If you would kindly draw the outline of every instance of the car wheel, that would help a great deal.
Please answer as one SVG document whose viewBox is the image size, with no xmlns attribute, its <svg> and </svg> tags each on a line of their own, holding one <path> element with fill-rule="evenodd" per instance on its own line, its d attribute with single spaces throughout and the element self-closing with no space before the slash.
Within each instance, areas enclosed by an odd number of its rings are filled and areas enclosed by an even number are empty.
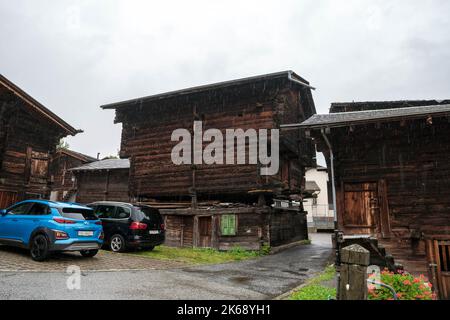
<svg viewBox="0 0 450 320">
<path fill-rule="evenodd" d="M 47 259 L 49 255 L 49 244 L 46 236 L 41 234 L 39 234 L 32 238 L 30 246 L 30 251 L 32 259 L 39 262 L 43 261 Z"/>
<path fill-rule="evenodd" d="M 111 251 L 116 252 L 124 252 L 126 248 L 126 244 L 125 240 L 123 236 L 119 234 L 115 234 L 117 235 L 113 235 L 110 240 L 110 247 Z"/>
<path fill-rule="evenodd" d="M 87 257 L 89 258 L 93 257 L 97 254 L 99 250 L 95 250 L 96 249 L 92 250 L 81 250 L 80 253 L 83 257 Z"/>
</svg>

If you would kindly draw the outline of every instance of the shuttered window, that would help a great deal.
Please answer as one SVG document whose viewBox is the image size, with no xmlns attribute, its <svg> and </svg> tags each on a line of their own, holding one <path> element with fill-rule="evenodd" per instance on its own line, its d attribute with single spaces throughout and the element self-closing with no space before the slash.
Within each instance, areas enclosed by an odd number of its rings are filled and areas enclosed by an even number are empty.
<svg viewBox="0 0 450 320">
<path fill-rule="evenodd" d="M 232 236 L 236 235 L 236 215 L 222 215 L 221 218 L 221 234 L 224 236 Z"/>
</svg>

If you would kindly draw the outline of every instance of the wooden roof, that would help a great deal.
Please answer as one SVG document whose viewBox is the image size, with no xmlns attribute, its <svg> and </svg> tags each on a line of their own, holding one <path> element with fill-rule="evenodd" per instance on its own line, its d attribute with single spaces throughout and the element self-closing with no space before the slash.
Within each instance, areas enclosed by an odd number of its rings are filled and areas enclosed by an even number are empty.
<svg viewBox="0 0 450 320">
<path fill-rule="evenodd" d="M 300 124 L 283 125 L 283 128 L 287 129 L 292 128 L 315 129 L 337 127 L 342 127 L 377 122 L 384 122 L 404 120 L 408 119 L 421 118 L 429 116 L 450 116 L 450 104 L 443 105 L 425 106 L 403 108 L 371 110 L 350 112 L 342 112 L 326 114 L 316 114 Z"/>
<path fill-rule="evenodd" d="M 95 158 L 88 155 L 87 155 L 67 149 L 58 149 L 55 156 L 56 157 L 62 154 L 68 155 L 69 156 L 80 160 L 87 163 L 90 162 L 94 162 L 99 160 Z"/>
<path fill-rule="evenodd" d="M 11 94 L 15 96 L 24 102 L 26 106 L 35 111 L 39 114 L 43 116 L 45 119 L 59 127 L 68 135 L 75 135 L 82 132 L 82 130 L 77 130 L 40 103 L 17 86 L 5 77 L 0 74 L 0 92 L 5 90 Z"/>
<path fill-rule="evenodd" d="M 291 79 L 301 85 L 314 89 L 307 81 L 292 71 L 288 70 L 289 71 L 284 71 L 256 76 L 227 81 L 194 87 L 148 96 L 104 105 L 101 106 L 102 109 L 115 109 L 137 105 L 145 102 L 161 100 L 176 97 L 215 90 L 231 87 L 255 83 L 255 82 L 271 80 L 282 78 Z"/>
<path fill-rule="evenodd" d="M 425 106 L 437 105 L 446 104 L 450 104 L 450 99 L 443 100 L 439 100 L 435 99 L 433 100 L 407 100 L 385 101 L 378 101 L 346 102 L 338 102 L 332 103 L 330 109 L 330 113 L 344 112 L 363 111 L 369 110 L 390 109 L 403 108 Z"/>
</svg>

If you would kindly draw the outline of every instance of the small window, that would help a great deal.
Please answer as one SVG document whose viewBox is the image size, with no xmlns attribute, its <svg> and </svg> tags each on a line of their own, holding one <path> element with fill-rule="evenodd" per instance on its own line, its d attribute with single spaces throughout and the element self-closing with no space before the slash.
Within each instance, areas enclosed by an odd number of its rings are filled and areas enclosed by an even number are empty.
<svg viewBox="0 0 450 320">
<path fill-rule="evenodd" d="M 122 207 L 117 207 L 115 214 L 114 213 L 114 218 L 117 219 L 126 219 L 130 217 L 131 213 L 130 209 Z"/>
<path fill-rule="evenodd" d="M 8 210 L 8 214 L 15 215 L 26 215 L 28 212 L 33 203 L 28 202 L 28 203 L 21 204 L 14 207 Z"/>
<path fill-rule="evenodd" d="M 222 215 L 221 218 L 221 235 L 226 236 L 232 236 L 236 235 L 236 215 Z"/>
<path fill-rule="evenodd" d="M 110 219 L 114 217 L 115 208 L 114 206 L 110 206 L 100 205 L 96 208 L 95 213 L 95 215 L 99 218 L 108 218 Z"/>
<path fill-rule="evenodd" d="M 35 203 L 31 208 L 28 213 L 28 215 L 49 215 L 50 213 L 50 208 L 46 205 L 39 203 Z"/>
</svg>

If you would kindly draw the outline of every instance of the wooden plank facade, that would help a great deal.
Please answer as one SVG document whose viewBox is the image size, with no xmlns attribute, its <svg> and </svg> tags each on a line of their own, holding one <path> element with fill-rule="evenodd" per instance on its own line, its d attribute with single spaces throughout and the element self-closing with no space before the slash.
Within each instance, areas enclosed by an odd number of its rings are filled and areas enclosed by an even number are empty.
<svg viewBox="0 0 450 320">
<path fill-rule="evenodd" d="M 60 139 L 68 135 L 74 135 L 80 132 L 69 125 L 7 79 L 0 75 L 0 207 L 4 208 L 18 201 L 29 198 L 45 198 L 49 196 L 50 190 L 50 184 L 49 163 L 52 156 Z"/>
<path fill-rule="evenodd" d="M 135 199 L 177 199 L 189 197 L 194 194 L 200 199 L 210 199 L 225 198 L 248 201 L 251 197 L 248 192 L 265 189 L 273 194 L 300 193 L 304 181 L 304 168 L 311 165 L 315 156 L 313 145 L 298 132 L 291 132 L 280 136 L 280 169 L 275 176 L 261 176 L 259 164 L 227 165 L 173 165 L 171 158 L 171 151 L 178 142 L 171 141 L 171 135 L 175 129 L 182 128 L 192 131 L 194 121 L 202 120 L 204 131 L 211 128 L 219 129 L 225 135 L 225 129 L 277 129 L 280 124 L 303 120 L 316 113 L 310 89 L 288 79 L 289 72 L 239 80 L 190 89 L 103 106 L 104 109 L 116 109 L 116 123 L 123 123 L 120 157 L 131 159 L 130 178 L 130 192 Z M 294 74 L 300 81 L 307 82 Z"/>
<path fill-rule="evenodd" d="M 194 121 L 202 121 L 203 132 L 209 129 L 218 129 L 226 137 L 226 129 L 270 129 L 278 129 L 281 124 L 304 120 L 316 112 L 309 83 L 291 71 L 287 71 L 182 90 L 101 106 L 116 111 L 115 123 L 123 123 L 120 157 L 130 159 L 129 191 L 132 201 L 172 202 L 192 202 L 178 210 L 163 209 L 167 231 L 167 244 L 181 246 L 196 246 L 228 249 L 236 245 L 251 249 L 259 249 L 263 243 L 277 245 L 307 238 L 307 230 L 305 214 L 301 205 L 295 209 L 282 209 L 276 210 L 271 207 L 274 197 L 289 200 L 293 197 L 300 198 L 304 187 L 304 168 L 315 165 L 315 152 L 313 144 L 300 132 L 280 133 L 280 168 L 275 175 L 265 176 L 260 174 L 261 164 L 226 164 L 222 165 L 190 164 L 175 165 L 171 158 L 172 149 L 178 142 L 171 139 L 174 129 L 187 129 L 193 134 Z M 206 201 L 238 204 L 224 210 L 215 206 L 205 208 L 196 204 Z M 235 228 L 233 235 L 220 235 L 223 231 Z M 245 148 L 248 155 L 249 142 L 245 141 Z M 231 220 L 237 225 L 230 227 Z M 209 143 L 202 142 L 203 148 Z M 224 222 L 228 228 L 223 229 Z M 235 153 L 238 147 L 235 143 Z"/>
<path fill-rule="evenodd" d="M 75 177 L 70 169 L 84 165 L 98 160 L 98 159 L 67 149 L 58 149 L 52 158 L 50 163 L 51 189 L 50 200 L 57 201 L 75 201 L 76 182 Z"/>
<path fill-rule="evenodd" d="M 394 256 L 396 262 L 402 263 L 407 271 L 414 273 L 427 273 L 441 292 L 441 297 L 449 298 L 448 244 L 450 239 L 450 113 L 447 109 L 449 101 L 399 101 L 401 102 L 349 103 L 333 104 L 330 110 L 330 117 L 334 113 L 345 118 L 347 112 L 361 111 L 350 116 L 354 119 L 371 110 L 386 110 L 387 114 L 404 110 L 406 115 L 410 107 L 420 106 L 423 112 L 410 116 L 391 118 L 387 117 L 376 120 L 378 113 L 373 113 L 373 118 L 363 122 L 345 122 L 316 125 L 311 125 L 306 129 L 316 141 L 319 150 L 324 153 L 330 167 L 330 151 L 323 138 L 321 130 L 324 130 L 333 148 L 339 229 L 346 235 L 368 235 L 375 236 L 383 247 Z M 444 111 L 434 114 L 427 114 L 433 104 Z"/>
<path fill-rule="evenodd" d="M 130 202 L 129 191 L 129 161 L 126 159 L 106 159 L 97 161 L 78 167 L 68 170 L 75 176 L 75 184 L 74 197 L 76 202 L 84 204 L 88 204 L 97 201 L 109 201 Z"/>
<path fill-rule="evenodd" d="M 241 206 L 226 208 L 214 207 L 207 209 L 198 208 L 194 209 L 160 209 L 167 227 L 165 244 L 169 246 L 200 247 L 208 247 L 223 250 L 228 250 L 237 246 L 248 250 L 259 250 L 264 246 L 278 246 L 295 241 L 307 239 L 306 216 L 296 210 L 276 209 L 268 207 Z M 224 224 L 231 215 L 233 224 L 232 232 L 224 232 Z"/>
</svg>

